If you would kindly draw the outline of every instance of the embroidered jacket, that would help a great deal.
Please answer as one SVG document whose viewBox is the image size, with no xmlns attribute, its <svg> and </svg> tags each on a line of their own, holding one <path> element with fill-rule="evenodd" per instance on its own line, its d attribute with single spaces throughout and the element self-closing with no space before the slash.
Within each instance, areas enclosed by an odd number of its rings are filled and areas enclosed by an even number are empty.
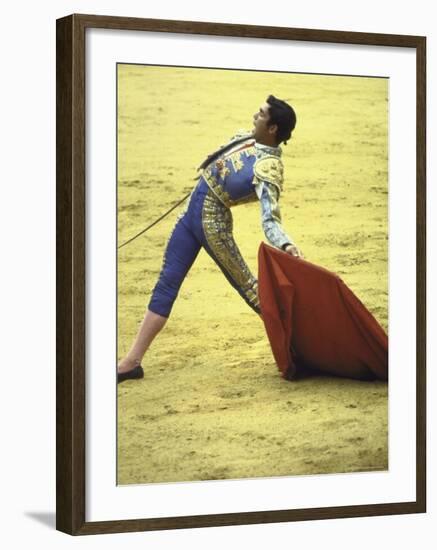
<svg viewBox="0 0 437 550">
<path fill-rule="evenodd" d="M 210 188 L 224 205 L 229 208 L 235 205 L 255 201 L 259 199 L 261 207 L 261 219 L 263 230 L 268 241 L 275 247 L 282 248 L 293 241 L 284 231 L 281 225 L 281 216 L 278 203 L 283 184 L 283 166 L 281 158 L 282 152 L 281 147 L 270 147 L 256 142 L 250 133 L 240 133 L 233 137 L 231 141 L 240 140 L 237 144 L 229 149 L 212 162 L 202 171 L 202 175 Z M 247 139 L 241 142 L 241 138 L 247 135 Z"/>
</svg>

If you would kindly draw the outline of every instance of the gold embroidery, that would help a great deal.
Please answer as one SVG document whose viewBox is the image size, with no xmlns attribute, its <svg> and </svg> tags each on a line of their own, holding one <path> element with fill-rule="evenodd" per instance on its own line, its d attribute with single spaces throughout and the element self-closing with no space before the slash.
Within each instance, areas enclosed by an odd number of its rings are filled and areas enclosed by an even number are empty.
<svg viewBox="0 0 437 550">
<path fill-rule="evenodd" d="M 252 146 L 247 148 L 242 151 L 247 157 L 254 156 L 256 154 L 256 150 L 254 146 Z"/>
<path fill-rule="evenodd" d="M 257 281 L 250 271 L 240 252 L 232 234 L 233 223 L 231 211 L 217 200 L 210 189 L 205 198 L 202 211 L 202 223 L 205 236 L 209 247 L 221 266 L 234 283 L 237 289 L 252 307 L 259 310 L 259 303 L 257 291 Z"/>
<path fill-rule="evenodd" d="M 215 177 L 213 177 L 210 170 L 206 168 L 202 175 L 209 187 L 214 193 L 221 202 L 225 206 L 229 207 L 231 202 L 232 202 L 228 193 L 224 191 L 221 185 L 217 181 Z"/>
<path fill-rule="evenodd" d="M 266 181 L 271 183 L 275 185 L 282 192 L 283 176 L 283 165 L 281 160 L 277 157 L 268 155 L 270 156 L 265 156 L 255 162 L 254 169 L 255 177 L 262 181 Z"/>
<path fill-rule="evenodd" d="M 253 145 L 248 146 L 244 144 L 242 147 L 238 147 L 237 149 L 225 154 L 225 158 L 230 160 L 236 173 L 243 168 L 244 164 L 243 158 L 243 154 L 246 154 L 247 157 L 255 155 L 255 149 Z"/>
<path fill-rule="evenodd" d="M 243 168 L 244 164 L 241 159 L 241 155 L 239 152 L 238 155 L 232 155 L 231 157 L 231 161 L 235 172 L 237 172 Z"/>
<path fill-rule="evenodd" d="M 224 166 L 220 169 L 219 170 L 219 176 L 223 179 L 225 179 L 230 173 L 230 171 L 228 167 Z"/>
</svg>

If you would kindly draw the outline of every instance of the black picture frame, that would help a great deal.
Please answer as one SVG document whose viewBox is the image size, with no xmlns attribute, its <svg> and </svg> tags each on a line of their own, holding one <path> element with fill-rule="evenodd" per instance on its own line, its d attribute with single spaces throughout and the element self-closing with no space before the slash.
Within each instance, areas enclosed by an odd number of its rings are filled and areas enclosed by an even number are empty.
<svg viewBox="0 0 437 550">
<path fill-rule="evenodd" d="M 426 511 L 426 257 L 426 38 L 419 36 L 380 34 L 199 22 L 145 19 L 76 14 L 57 20 L 57 50 L 57 200 L 57 412 L 56 424 L 57 444 L 57 529 L 72 535 L 77 535 L 279 522 L 415 513 Z M 417 278 L 416 375 L 416 499 L 410 502 L 237 513 L 92 522 L 86 522 L 85 443 L 86 414 L 85 399 L 85 277 L 86 238 L 85 229 L 85 209 L 86 205 L 85 176 L 86 151 L 85 144 L 85 76 L 86 50 L 85 33 L 88 28 L 112 29 L 283 40 L 308 41 L 323 43 L 372 45 L 414 49 L 416 53 L 416 122 L 416 147 L 417 246 L 416 269 Z"/>
</svg>

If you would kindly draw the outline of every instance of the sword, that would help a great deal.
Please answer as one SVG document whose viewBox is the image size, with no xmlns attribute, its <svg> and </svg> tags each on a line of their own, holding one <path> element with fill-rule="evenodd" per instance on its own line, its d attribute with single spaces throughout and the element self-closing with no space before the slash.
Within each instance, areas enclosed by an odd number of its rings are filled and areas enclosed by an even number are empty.
<svg viewBox="0 0 437 550">
<path fill-rule="evenodd" d="M 191 192 L 184 196 L 181 200 L 176 203 L 165 213 L 148 226 L 122 244 L 118 246 L 118 250 L 119 249 L 123 247 L 128 244 L 147 231 L 163 219 L 170 213 L 178 206 L 184 202 L 191 194 Z"/>
</svg>

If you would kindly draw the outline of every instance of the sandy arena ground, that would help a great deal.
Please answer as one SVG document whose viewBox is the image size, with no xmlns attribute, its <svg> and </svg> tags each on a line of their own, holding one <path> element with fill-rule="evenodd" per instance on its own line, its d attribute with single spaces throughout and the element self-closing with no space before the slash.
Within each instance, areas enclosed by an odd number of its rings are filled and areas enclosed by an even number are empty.
<svg viewBox="0 0 437 550">
<path fill-rule="evenodd" d="M 297 113 L 298 123 L 292 140 L 282 149 L 286 180 L 280 202 L 284 227 L 310 261 L 338 273 L 387 331 L 388 324 L 387 231 L 388 212 L 387 133 L 388 80 L 383 79 L 118 65 L 118 238 L 120 244 L 160 216 L 194 186 L 195 169 L 206 156 L 242 128 L 252 128 L 252 116 L 270 93 L 290 101 Z M 181 289 L 170 319 L 144 359 L 145 379 L 118 385 L 118 484 L 264 477 L 381 470 L 388 468 L 388 384 L 319 377 L 289 383 L 279 376 L 262 323 L 228 283 L 205 252 L 201 252 Z M 139 326 L 161 267 L 165 245 L 181 206 L 151 230 L 118 252 L 118 359 L 127 352 Z M 257 274 L 256 255 L 263 236 L 258 205 L 254 203 L 233 208 L 235 238 L 252 271 Z"/>
</svg>

